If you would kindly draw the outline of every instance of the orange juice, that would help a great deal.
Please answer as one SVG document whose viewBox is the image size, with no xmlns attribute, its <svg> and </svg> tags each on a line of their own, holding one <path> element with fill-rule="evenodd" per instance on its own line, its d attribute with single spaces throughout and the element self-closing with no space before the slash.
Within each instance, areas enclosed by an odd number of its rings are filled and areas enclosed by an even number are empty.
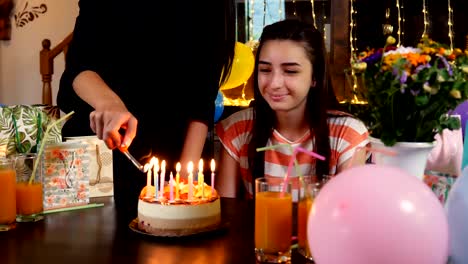
<svg viewBox="0 0 468 264">
<path fill-rule="evenodd" d="M 255 247 L 262 250 L 266 253 L 275 253 L 288 251 L 291 245 L 292 227 L 292 196 L 288 193 L 284 193 L 282 197 L 280 192 L 256 192 L 255 211 Z"/>
<path fill-rule="evenodd" d="M 29 184 L 28 182 L 19 182 L 16 186 L 16 209 L 18 215 L 30 215 L 35 214 L 42 213 L 43 209 L 43 202 L 42 183 L 37 183 L 37 182 Z"/>
<path fill-rule="evenodd" d="M 313 198 L 309 196 L 304 198 L 299 201 L 298 206 L 298 213 L 297 211 L 298 219 L 298 242 L 299 248 L 303 249 L 306 255 L 309 256 L 311 255 L 309 250 L 309 246 L 307 238 L 307 226 L 309 213 L 313 203 Z"/>
<path fill-rule="evenodd" d="M 16 199 L 15 195 L 16 175 L 15 170 L 11 169 L 0 169 L 0 224 L 9 224 L 15 222 L 16 214 Z"/>
</svg>

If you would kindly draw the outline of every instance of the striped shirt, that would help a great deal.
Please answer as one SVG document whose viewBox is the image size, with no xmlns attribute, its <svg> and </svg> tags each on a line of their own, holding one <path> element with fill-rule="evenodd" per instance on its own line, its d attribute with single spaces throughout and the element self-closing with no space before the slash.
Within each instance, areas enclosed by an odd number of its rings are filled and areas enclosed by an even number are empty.
<svg viewBox="0 0 468 264">
<path fill-rule="evenodd" d="M 253 121 L 253 109 L 249 108 L 237 112 L 216 124 L 215 130 L 222 144 L 228 153 L 239 163 L 241 176 L 246 189 L 252 195 L 252 187 L 251 185 L 252 177 L 248 162 L 248 145 L 252 137 Z M 343 115 L 334 117 L 330 116 L 328 122 L 330 133 L 330 137 L 331 157 L 329 161 L 330 165 L 329 175 L 336 175 L 337 168 L 346 161 L 351 158 L 357 147 L 365 147 L 368 143 L 368 131 L 364 124 L 359 120 L 343 113 Z M 301 147 L 306 150 L 313 150 L 315 142 L 309 131 L 299 139 L 294 142 L 290 141 L 280 134 L 277 130 L 273 130 L 272 137 L 269 138 L 266 147 L 287 144 L 270 150 L 265 150 L 265 177 L 284 177 L 288 169 L 289 162 L 292 156 L 292 149 L 296 147 Z M 307 176 L 315 174 L 315 158 L 303 152 L 297 152 L 296 159 L 299 165 L 288 172 L 291 179 L 297 178 L 298 175 Z M 300 174 L 295 170 L 298 169 Z"/>
</svg>

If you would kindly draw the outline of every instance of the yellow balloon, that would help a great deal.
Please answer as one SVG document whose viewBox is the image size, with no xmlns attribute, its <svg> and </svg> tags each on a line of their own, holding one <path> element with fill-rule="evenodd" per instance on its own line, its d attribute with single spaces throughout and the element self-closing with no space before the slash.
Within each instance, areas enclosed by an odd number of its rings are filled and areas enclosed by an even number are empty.
<svg viewBox="0 0 468 264">
<path fill-rule="evenodd" d="M 244 83 L 249 79 L 253 72 L 254 68 L 255 59 L 251 48 L 244 44 L 240 42 L 236 42 L 234 56 L 231 71 L 229 76 L 225 83 L 220 87 L 221 90 L 225 90 L 234 88 L 239 86 Z"/>
</svg>

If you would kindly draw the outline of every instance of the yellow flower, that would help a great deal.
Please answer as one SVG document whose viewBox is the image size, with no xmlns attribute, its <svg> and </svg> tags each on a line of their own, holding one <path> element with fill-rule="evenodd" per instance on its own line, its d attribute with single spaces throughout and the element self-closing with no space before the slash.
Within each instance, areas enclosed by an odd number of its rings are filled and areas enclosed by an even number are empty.
<svg viewBox="0 0 468 264">
<path fill-rule="evenodd" d="M 456 89 L 452 90 L 451 89 L 450 94 L 451 96 L 456 99 L 461 99 L 461 94 L 459 90 L 454 90 Z"/>
<path fill-rule="evenodd" d="M 396 41 L 396 39 L 394 37 L 390 36 L 388 36 L 386 41 L 387 45 L 391 45 L 395 43 Z"/>
<path fill-rule="evenodd" d="M 367 63 L 365 62 L 360 62 L 358 63 L 353 63 L 352 66 L 355 71 L 361 72 L 365 71 L 367 67 Z"/>
<path fill-rule="evenodd" d="M 463 65 L 461 68 L 463 72 L 468 74 L 468 65 Z"/>
</svg>

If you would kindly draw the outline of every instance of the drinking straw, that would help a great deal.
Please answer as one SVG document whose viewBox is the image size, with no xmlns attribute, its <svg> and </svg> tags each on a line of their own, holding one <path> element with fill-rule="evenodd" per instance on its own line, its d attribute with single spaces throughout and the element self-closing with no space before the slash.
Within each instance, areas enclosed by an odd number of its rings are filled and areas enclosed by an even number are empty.
<svg viewBox="0 0 468 264">
<path fill-rule="evenodd" d="M 375 148 L 369 147 L 363 146 L 365 147 L 357 147 L 351 158 L 351 160 L 349 163 L 347 168 L 351 168 L 355 158 L 355 155 L 359 150 L 364 149 L 369 152 L 373 153 L 378 152 L 376 153 L 381 153 L 385 155 L 391 156 L 395 156 L 397 153 L 394 151 L 386 149 L 380 148 Z"/>
<path fill-rule="evenodd" d="M 280 197 L 283 197 L 286 190 L 286 186 L 289 179 L 290 168 L 292 167 L 292 163 L 295 159 L 295 153 L 293 147 L 289 144 L 279 144 L 275 145 L 259 148 L 256 149 L 257 152 L 262 151 L 270 150 L 275 149 L 281 147 L 287 147 L 291 150 L 292 154 L 292 158 L 290 160 L 287 171 L 284 177 L 283 183 L 283 187 L 281 193 L 280 192 Z M 297 160 L 295 163 L 296 173 L 300 171 L 299 170 Z"/>
<path fill-rule="evenodd" d="M 296 147 L 295 150 L 305 153 L 309 155 L 318 159 L 322 160 L 322 162 L 326 158 L 312 151 L 309 151 L 301 147 Z"/>
<path fill-rule="evenodd" d="M 291 158 L 295 160 L 296 164 L 298 163 L 297 158 L 296 160 L 297 152 L 302 152 L 310 156 L 321 160 L 325 160 L 325 157 L 316 153 L 312 151 L 309 151 L 303 148 L 298 146 L 299 147 L 294 148 L 294 153 L 292 157 Z M 303 188 L 306 188 L 303 176 L 298 169 L 298 165 L 296 165 L 296 174 L 298 175 L 300 183 Z M 290 169 L 288 166 L 288 172 Z M 290 166 L 292 162 L 291 161 L 289 166 Z"/>
<path fill-rule="evenodd" d="M 46 131 L 45 132 L 37 154 L 37 159 L 34 165 L 33 170 L 30 177 L 28 184 L 32 184 L 34 178 L 35 172 L 36 174 L 37 167 L 40 162 L 40 158 L 44 148 L 45 144 L 46 141 L 51 129 L 57 125 L 58 124 L 66 120 L 73 114 L 74 114 L 74 111 L 72 111 L 70 112 L 61 118 L 55 121 L 47 127 Z"/>
<path fill-rule="evenodd" d="M 104 205 L 104 203 L 91 203 L 91 204 L 75 206 L 62 208 L 47 210 L 42 213 L 44 214 L 48 214 L 62 212 L 75 210 L 92 208 L 101 207 L 105 206 Z"/>
</svg>

